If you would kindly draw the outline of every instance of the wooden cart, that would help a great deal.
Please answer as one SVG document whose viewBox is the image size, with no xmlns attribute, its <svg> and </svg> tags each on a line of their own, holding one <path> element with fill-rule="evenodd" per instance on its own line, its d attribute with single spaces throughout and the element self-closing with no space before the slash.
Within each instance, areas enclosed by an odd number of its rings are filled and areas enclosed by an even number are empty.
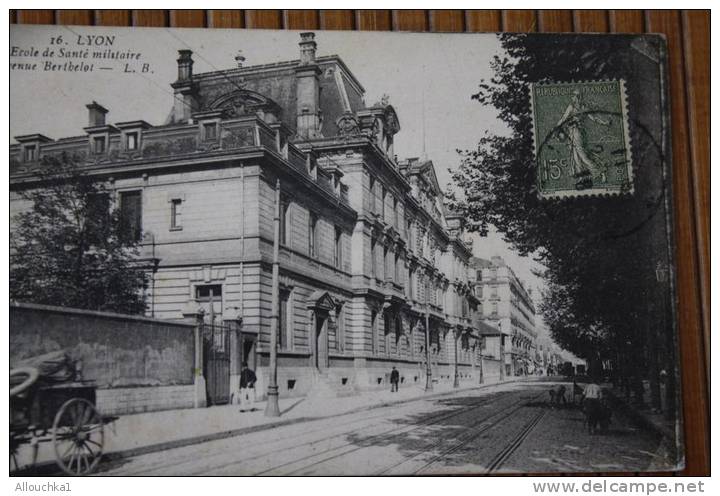
<svg viewBox="0 0 720 496">
<path fill-rule="evenodd" d="M 104 426 L 117 418 L 101 415 L 96 408 L 96 387 L 92 381 L 74 381 L 49 385 L 43 384 L 37 369 L 30 367 L 23 367 L 11 371 L 10 409 L 10 471 L 19 470 L 17 455 L 21 445 L 30 445 L 32 450 L 32 467 L 36 463 L 40 443 L 52 442 L 56 463 L 67 474 L 76 476 L 89 474 L 96 468 L 102 457 L 104 445 Z"/>
</svg>

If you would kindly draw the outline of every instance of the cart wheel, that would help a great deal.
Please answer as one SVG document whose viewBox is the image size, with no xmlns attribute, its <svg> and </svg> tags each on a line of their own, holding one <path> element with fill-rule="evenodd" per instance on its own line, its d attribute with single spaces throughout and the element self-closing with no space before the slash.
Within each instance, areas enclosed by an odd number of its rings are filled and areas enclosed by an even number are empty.
<svg viewBox="0 0 720 496">
<path fill-rule="evenodd" d="M 104 422 L 92 403 L 82 398 L 74 398 L 67 401 L 61 406 L 54 419 L 52 437 L 57 465 L 66 473 L 70 475 L 85 475 L 92 472 L 100 461 L 102 455 L 104 442 Z"/>
</svg>

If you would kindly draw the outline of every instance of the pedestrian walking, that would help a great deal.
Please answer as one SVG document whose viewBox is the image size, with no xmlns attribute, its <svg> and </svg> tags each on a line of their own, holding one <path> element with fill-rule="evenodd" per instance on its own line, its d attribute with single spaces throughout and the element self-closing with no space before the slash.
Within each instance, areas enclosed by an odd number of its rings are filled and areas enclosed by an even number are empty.
<svg viewBox="0 0 720 496">
<path fill-rule="evenodd" d="M 603 419 L 603 406 L 601 402 L 602 398 L 602 391 L 596 380 L 591 378 L 591 382 L 586 385 L 583 394 L 583 403 L 588 429 L 589 434 L 594 434 L 597 430 L 597 428 Z"/>
<path fill-rule="evenodd" d="M 253 404 L 255 400 L 255 389 L 254 387 L 257 380 L 255 373 L 248 366 L 246 362 L 243 362 L 241 367 L 240 380 L 240 412 L 250 411 L 254 410 Z"/>
<path fill-rule="evenodd" d="M 391 390 L 391 392 L 396 392 L 398 391 L 399 381 L 399 371 L 397 370 L 395 366 L 393 366 L 392 369 L 390 376 Z"/>
</svg>

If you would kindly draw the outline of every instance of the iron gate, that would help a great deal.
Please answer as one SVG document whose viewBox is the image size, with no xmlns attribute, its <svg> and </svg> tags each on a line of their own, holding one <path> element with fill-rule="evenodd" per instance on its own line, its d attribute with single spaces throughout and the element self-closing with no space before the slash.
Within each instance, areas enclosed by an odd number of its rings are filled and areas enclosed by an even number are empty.
<svg viewBox="0 0 720 496">
<path fill-rule="evenodd" d="M 230 397 L 230 344 L 231 328 L 221 324 L 207 324 L 203 325 L 203 373 L 206 380 L 206 385 L 208 405 L 228 404 Z"/>
</svg>

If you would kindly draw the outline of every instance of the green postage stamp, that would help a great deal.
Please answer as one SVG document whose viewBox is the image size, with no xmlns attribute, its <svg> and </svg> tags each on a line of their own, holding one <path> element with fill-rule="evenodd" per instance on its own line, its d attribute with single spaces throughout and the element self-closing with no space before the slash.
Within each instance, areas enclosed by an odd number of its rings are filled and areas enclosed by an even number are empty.
<svg viewBox="0 0 720 496">
<path fill-rule="evenodd" d="M 532 120 L 533 118 L 537 182 L 540 196 L 546 198 L 633 193 L 632 165 L 630 147 L 624 81 L 619 80 L 569 83 L 531 83 Z"/>
</svg>

